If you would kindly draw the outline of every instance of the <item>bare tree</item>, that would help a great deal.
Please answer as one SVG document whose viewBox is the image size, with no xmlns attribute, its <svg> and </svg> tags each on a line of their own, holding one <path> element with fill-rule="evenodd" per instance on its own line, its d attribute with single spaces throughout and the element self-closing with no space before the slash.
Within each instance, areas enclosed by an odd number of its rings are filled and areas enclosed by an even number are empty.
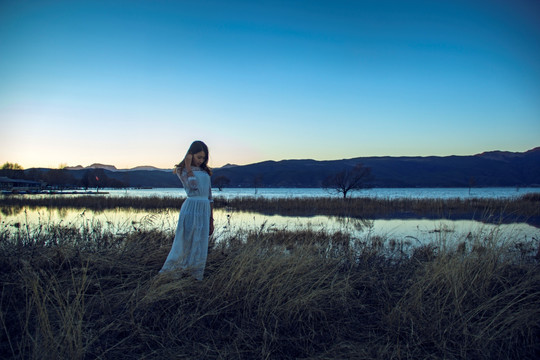
<svg viewBox="0 0 540 360">
<path fill-rule="evenodd" d="M 475 186 L 476 184 L 476 178 L 474 176 L 470 176 L 468 181 L 469 187 L 469 195 L 471 195 L 471 188 Z"/>
<path fill-rule="evenodd" d="M 13 163 L 7 162 L 3 164 L 1 168 L 3 170 L 23 170 L 23 167 L 17 163 Z"/>
<path fill-rule="evenodd" d="M 342 194 L 344 199 L 347 199 L 347 194 L 351 191 L 363 189 L 371 187 L 369 183 L 374 179 L 371 173 L 371 168 L 363 166 L 363 164 L 359 163 L 351 169 L 345 169 L 335 174 L 328 176 L 323 182 L 322 187 L 327 190 L 338 194 Z"/>
<path fill-rule="evenodd" d="M 81 180 L 80 181 L 80 185 L 86 189 L 89 188 L 95 187 L 97 193 L 100 187 L 105 187 L 109 185 L 109 179 L 104 170 L 100 168 L 94 169 L 86 170 Z"/>
<path fill-rule="evenodd" d="M 253 186 L 255 190 L 255 194 L 259 193 L 258 192 L 258 188 L 262 185 L 263 181 L 263 175 L 261 174 L 256 174 L 253 178 Z"/>
<path fill-rule="evenodd" d="M 5 176 L 9 178 L 18 179 L 23 179 L 25 175 L 25 174 L 24 170 L 22 166 L 16 163 L 5 162 L 1 167 L 0 170 L 0 176 Z"/>
<path fill-rule="evenodd" d="M 230 179 L 227 177 L 223 175 L 219 175 L 221 176 L 217 176 L 213 181 L 213 184 L 220 190 L 218 191 L 222 191 L 223 188 L 229 186 L 230 184 Z"/>
<path fill-rule="evenodd" d="M 49 169 L 44 175 L 44 180 L 50 185 L 52 185 L 62 190 L 67 187 L 75 185 L 77 181 L 75 180 L 74 176 L 65 169 Z"/>
</svg>

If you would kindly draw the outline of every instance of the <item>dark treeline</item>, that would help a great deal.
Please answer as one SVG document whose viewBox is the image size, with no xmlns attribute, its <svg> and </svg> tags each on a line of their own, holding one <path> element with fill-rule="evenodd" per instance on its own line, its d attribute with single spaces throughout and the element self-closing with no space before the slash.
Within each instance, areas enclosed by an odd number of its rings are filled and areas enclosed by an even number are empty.
<svg viewBox="0 0 540 360">
<path fill-rule="evenodd" d="M 44 182 L 47 186 L 59 189 L 74 188 L 123 188 L 128 186 L 128 182 L 109 177 L 104 169 L 97 168 L 95 169 L 87 169 L 81 172 L 78 177 L 74 176 L 74 172 L 66 169 L 39 169 L 33 168 L 26 170 L 18 170 L 8 169 L 0 170 L 0 176 L 8 177 L 12 179 L 19 179 L 40 182 Z"/>
<path fill-rule="evenodd" d="M 4 169 L 0 170 L 0 176 L 16 179 L 44 182 L 47 186 L 61 189 L 66 188 L 117 188 L 140 187 L 181 187 L 181 182 L 171 171 L 157 170 L 145 170 L 113 171 L 101 168 L 77 169 L 60 169 L 32 168 L 27 170 L 17 169 Z"/>
</svg>

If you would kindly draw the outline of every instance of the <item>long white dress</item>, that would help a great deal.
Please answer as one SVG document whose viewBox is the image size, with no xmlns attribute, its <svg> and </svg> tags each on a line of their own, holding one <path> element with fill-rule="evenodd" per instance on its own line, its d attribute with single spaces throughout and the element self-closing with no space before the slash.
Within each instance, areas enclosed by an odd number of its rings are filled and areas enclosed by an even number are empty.
<svg viewBox="0 0 540 360">
<path fill-rule="evenodd" d="M 209 228 L 211 212 L 210 204 L 212 201 L 211 182 L 209 174 L 205 171 L 198 167 L 192 167 L 194 177 L 188 177 L 185 169 L 178 175 L 182 183 L 187 194 L 187 198 L 181 206 L 174 242 L 160 273 L 171 270 L 182 269 L 189 273 L 197 279 L 202 280 L 207 258 L 209 234 Z"/>
</svg>

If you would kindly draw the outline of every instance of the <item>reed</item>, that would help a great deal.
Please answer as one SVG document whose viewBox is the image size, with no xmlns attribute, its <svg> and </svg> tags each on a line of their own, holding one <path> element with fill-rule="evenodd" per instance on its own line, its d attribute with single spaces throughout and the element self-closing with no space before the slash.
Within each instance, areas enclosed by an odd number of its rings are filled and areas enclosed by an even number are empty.
<svg viewBox="0 0 540 360">
<path fill-rule="evenodd" d="M 388 247 L 382 237 L 355 238 L 350 233 L 308 230 L 290 231 L 265 227 L 219 232 L 212 238 L 205 278 L 199 282 L 180 273 L 157 275 L 173 240 L 173 231 L 149 226 L 119 230 L 93 221 L 76 227 L 53 224 L 0 228 L 0 276 L 2 287 L 0 298 L 0 352 L 5 359 L 126 359 L 199 358 L 212 359 L 235 358 L 294 359 L 392 358 L 401 359 L 436 358 L 455 359 L 534 358 L 540 350 L 537 339 L 540 334 L 540 274 L 538 267 L 537 244 L 497 238 L 497 232 L 465 237 L 455 247 L 432 244 L 405 251 L 400 246 Z"/>
<path fill-rule="evenodd" d="M 0 206 L 9 207 L 20 207 L 24 206 L 33 207 L 66 208 L 81 208 L 95 210 L 101 210 L 119 208 L 151 209 L 180 208 L 184 198 L 151 196 L 147 197 L 124 197 L 122 196 L 116 197 L 105 195 L 55 195 L 21 196 L 14 196 L 4 196 L 0 197 Z"/>
<path fill-rule="evenodd" d="M 427 199 L 405 198 L 392 199 L 386 198 L 351 198 L 347 199 L 329 198 L 249 198 L 216 199 L 216 206 L 247 211 L 254 211 L 269 214 L 276 214 L 298 216 L 328 215 L 363 218 L 398 218 L 419 216 L 424 217 L 481 219 L 485 221 L 503 222 L 508 220 L 538 218 L 540 217 L 540 198 L 526 195 L 518 198 L 506 199 L 473 198 L 469 199 Z"/>
</svg>

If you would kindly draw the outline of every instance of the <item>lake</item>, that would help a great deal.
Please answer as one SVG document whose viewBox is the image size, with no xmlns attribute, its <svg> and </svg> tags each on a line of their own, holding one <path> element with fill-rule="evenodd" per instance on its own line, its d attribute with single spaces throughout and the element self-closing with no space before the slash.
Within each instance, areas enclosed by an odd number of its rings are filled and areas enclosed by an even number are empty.
<svg viewBox="0 0 540 360">
<path fill-rule="evenodd" d="M 351 233 L 354 237 L 362 239 L 381 238 L 388 242 L 395 241 L 413 246 L 429 243 L 455 244 L 464 240 L 472 234 L 478 238 L 496 238 L 504 240 L 530 242 L 540 240 L 540 229 L 526 223 L 498 224 L 490 224 L 469 220 L 427 219 L 355 219 L 330 216 L 292 217 L 277 215 L 265 215 L 251 212 L 233 211 L 222 209 L 215 209 L 214 214 L 216 228 L 214 237 L 218 239 L 231 233 L 250 230 L 257 231 L 302 230 L 325 231 L 330 232 L 339 231 Z M 173 232 L 175 230 L 178 217 L 178 209 L 168 209 L 155 211 L 124 209 L 97 211 L 74 209 L 41 208 L 33 209 L 23 207 L 17 210 L 13 209 L 0 213 L 0 231 L 15 231 L 19 228 L 37 228 L 42 227 L 46 229 L 52 225 L 58 224 L 80 228 L 84 226 L 105 229 L 113 233 L 124 233 L 138 229 L 156 229 Z"/>
<path fill-rule="evenodd" d="M 471 198 L 475 197 L 484 198 L 507 198 L 518 197 L 528 193 L 540 192 L 540 188 L 517 188 L 501 187 L 499 188 L 451 188 L 376 188 L 350 192 L 350 196 L 355 197 L 390 198 L 439 198 L 443 199 L 454 198 Z M 332 194 L 320 188 L 224 188 L 223 190 L 213 189 L 213 195 L 226 198 L 241 197 L 247 196 L 252 197 L 283 198 L 292 197 L 337 197 L 341 195 Z M 160 196 L 185 197 L 184 189 L 180 188 L 127 189 L 109 189 L 101 190 L 108 192 L 112 196 Z"/>
</svg>

